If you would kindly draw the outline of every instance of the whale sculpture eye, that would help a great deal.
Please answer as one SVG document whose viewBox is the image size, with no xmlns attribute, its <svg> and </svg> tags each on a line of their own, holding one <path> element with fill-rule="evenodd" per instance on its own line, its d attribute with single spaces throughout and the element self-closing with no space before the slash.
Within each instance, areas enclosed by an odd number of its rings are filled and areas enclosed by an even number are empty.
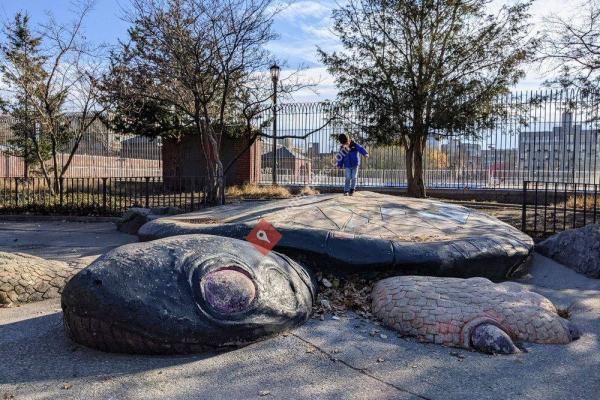
<svg viewBox="0 0 600 400">
<path fill-rule="evenodd" d="M 251 277 L 244 271 L 233 266 L 211 271 L 200 280 L 201 290 L 206 303 L 215 311 L 224 314 L 237 313 L 245 310 L 250 307 L 256 296 L 256 287 Z"/>
</svg>

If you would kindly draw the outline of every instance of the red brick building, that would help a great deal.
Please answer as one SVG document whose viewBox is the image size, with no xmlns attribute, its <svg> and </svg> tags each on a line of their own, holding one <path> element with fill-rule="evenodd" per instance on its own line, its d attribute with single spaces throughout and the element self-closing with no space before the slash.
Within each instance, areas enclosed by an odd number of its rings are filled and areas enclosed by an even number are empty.
<svg viewBox="0 0 600 400">
<path fill-rule="evenodd" d="M 277 169 L 281 180 L 285 181 L 286 180 L 295 182 L 304 179 L 310 179 L 311 173 L 311 160 L 304 155 L 300 151 L 284 146 L 278 146 L 275 155 L 278 167 Z M 261 164 L 268 168 L 272 167 L 273 163 L 273 151 L 269 151 L 261 156 Z"/>
<path fill-rule="evenodd" d="M 206 177 L 206 162 L 203 155 L 199 136 L 190 135 L 184 137 L 178 142 L 174 140 L 164 140 L 162 148 L 163 170 L 163 177 Z M 225 177 L 227 186 L 258 182 L 261 167 L 261 143 L 258 139 L 234 164 Z M 241 139 L 232 139 L 223 134 L 221 144 L 221 158 L 224 168 L 246 147 L 246 141 Z"/>
</svg>

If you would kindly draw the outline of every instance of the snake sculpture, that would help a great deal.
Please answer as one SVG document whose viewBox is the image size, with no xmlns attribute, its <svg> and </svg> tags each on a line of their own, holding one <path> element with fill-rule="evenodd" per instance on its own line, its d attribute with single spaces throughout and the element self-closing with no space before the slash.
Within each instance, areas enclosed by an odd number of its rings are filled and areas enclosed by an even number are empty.
<svg viewBox="0 0 600 400">
<path fill-rule="evenodd" d="M 151 241 L 126 245 L 107 253 L 74 276 L 61 293 L 66 331 L 76 342 L 106 351 L 157 354 L 186 353 L 235 347 L 268 337 L 301 324 L 310 316 L 317 287 L 311 273 L 333 267 L 341 273 L 349 271 L 367 272 L 390 270 L 397 276 L 377 282 L 372 293 L 373 313 L 388 326 L 423 341 L 472 349 L 489 353 L 513 353 L 519 351 L 514 342 L 567 343 L 580 336 L 573 324 L 560 317 L 549 300 L 514 283 L 496 284 L 485 278 L 505 280 L 526 270 L 533 245 L 531 238 L 490 216 L 462 207 L 426 200 L 416 200 L 362 192 L 351 198 L 337 195 L 310 197 L 299 200 L 222 206 L 199 212 L 157 219 L 143 225 L 137 235 Z M 268 250 L 244 239 L 266 220 L 282 236 L 280 241 L 271 243 Z"/>
</svg>

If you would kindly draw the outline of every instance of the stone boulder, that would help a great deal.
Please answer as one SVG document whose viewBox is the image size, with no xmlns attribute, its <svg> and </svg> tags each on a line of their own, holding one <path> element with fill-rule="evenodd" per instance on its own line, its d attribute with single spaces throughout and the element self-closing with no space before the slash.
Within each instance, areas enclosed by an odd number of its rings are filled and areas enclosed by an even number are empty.
<svg viewBox="0 0 600 400">
<path fill-rule="evenodd" d="M 67 282 L 82 266 L 71 266 L 63 262 L 49 260 L 21 253 L 12 253 L 0 252 L 0 307 L 9 307 L 18 304 L 58 297 Z"/>
<path fill-rule="evenodd" d="M 140 227 L 144 224 L 150 220 L 151 210 L 146 208 L 132 207 L 125 212 L 122 217 L 117 223 L 117 229 L 121 232 L 129 234 L 136 234 Z"/>
<path fill-rule="evenodd" d="M 137 234 L 139 228 L 147 222 L 163 216 L 179 214 L 183 212 L 181 209 L 174 207 L 161 207 L 151 208 L 131 207 L 123 215 L 120 221 L 117 222 L 117 229 L 123 233 L 132 234 Z"/>
<path fill-rule="evenodd" d="M 600 278 L 600 224 L 591 224 L 584 227 L 567 230 L 554 235 L 536 245 L 536 250 L 540 253 L 578 272 L 591 278 Z"/>
</svg>

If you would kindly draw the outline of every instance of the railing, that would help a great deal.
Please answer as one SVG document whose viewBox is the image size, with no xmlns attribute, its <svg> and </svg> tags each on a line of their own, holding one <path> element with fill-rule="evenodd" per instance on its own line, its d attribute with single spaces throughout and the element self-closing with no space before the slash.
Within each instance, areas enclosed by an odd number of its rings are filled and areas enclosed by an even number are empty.
<svg viewBox="0 0 600 400">
<path fill-rule="evenodd" d="M 521 170 L 497 170 L 492 173 L 488 170 L 424 169 L 424 179 L 428 188 L 437 189 L 447 188 L 462 189 L 492 189 L 500 188 L 508 190 L 521 190 L 522 183 L 513 182 L 507 177 L 509 173 L 517 173 L 527 175 Z M 292 170 L 279 168 L 278 173 L 278 183 L 285 185 L 303 184 L 317 186 L 340 186 L 344 184 L 344 170 L 335 168 L 323 169 L 305 175 L 296 173 Z M 360 168 L 358 179 L 358 185 L 362 187 L 374 187 L 383 188 L 390 187 L 401 188 L 406 187 L 406 169 L 380 169 Z M 259 181 L 265 185 L 271 182 L 271 168 L 264 168 Z"/>
<path fill-rule="evenodd" d="M 162 173 L 162 143 L 160 139 L 152 139 L 141 136 L 121 133 L 113 131 L 101 120 L 96 120 L 83 135 L 64 177 L 130 177 L 145 176 L 160 177 Z M 23 159 L 16 154 L 22 154 L 25 149 L 15 144 L 13 126 L 19 122 L 17 118 L 2 114 L 0 118 L 0 177 L 12 177 L 35 176 L 42 173 L 37 162 L 29 166 L 29 173 L 25 175 L 25 164 Z M 61 148 L 57 155 L 58 164 L 64 167 L 69 157 L 69 153 L 75 144 L 72 139 L 71 142 Z M 48 168 L 52 164 L 51 160 L 46 160 Z M 77 124 L 77 117 L 72 122 Z M 37 135 L 34 131 L 30 135 Z"/>
<path fill-rule="evenodd" d="M 523 181 L 522 230 L 536 239 L 541 239 L 560 231 L 584 226 L 588 224 L 600 222 L 600 199 L 599 194 L 600 184 L 585 184 L 554 182 L 539 182 Z"/>
<path fill-rule="evenodd" d="M 428 188 L 520 190 L 523 181 L 564 182 L 583 184 L 600 183 L 600 100 L 600 93 L 572 91 L 557 91 L 543 90 L 513 93 L 494 99 L 491 106 L 499 111 L 493 123 L 474 132 L 447 132 L 439 129 L 430 133 L 424 153 L 425 184 Z M 277 179 L 279 183 L 294 185 L 339 185 L 343 172 L 335 171 L 335 155 L 339 151 L 338 134 L 346 133 L 368 148 L 370 156 L 362 165 L 359 177 L 361 185 L 375 187 L 406 187 L 405 162 L 405 150 L 399 145 L 374 145 L 369 137 L 371 119 L 359 106 L 345 107 L 339 104 L 325 103 L 283 104 L 277 107 L 277 149 L 273 149 L 272 132 L 272 110 L 266 111 L 257 117 L 255 122 L 266 136 L 260 141 L 262 158 L 255 165 L 255 176 L 259 176 L 261 184 L 271 184 L 273 160 L 276 159 Z"/>
<path fill-rule="evenodd" d="M 116 178 L 112 177 L 100 178 L 63 178 L 58 181 L 41 178 L 14 178 L 0 178 L 0 214 L 26 213 L 43 214 L 116 216 L 131 207 L 174 207 L 184 211 L 192 211 L 205 207 L 207 200 L 207 181 L 202 178 L 193 177 L 185 178 L 130 177 Z"/>
</svg>

